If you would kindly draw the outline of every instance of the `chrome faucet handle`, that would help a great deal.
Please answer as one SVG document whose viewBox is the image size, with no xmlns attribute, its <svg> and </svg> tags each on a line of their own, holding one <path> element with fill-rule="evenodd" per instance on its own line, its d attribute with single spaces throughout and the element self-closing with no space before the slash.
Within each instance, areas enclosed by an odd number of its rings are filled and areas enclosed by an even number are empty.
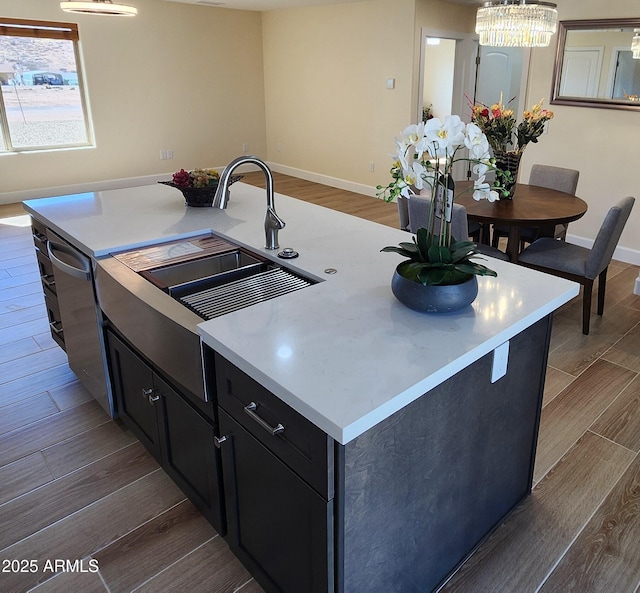
<svg viewBox="0 0 640 593">
<path fill-rule="evenodd" d="M 264 225 L 265 228 L 266 242 L 265 248 L 270 250 L 279 249 L 278 238 L 278 231 L 284 228 L 286 223 L 278 216 L 273 207 L 268 206 L 266 211 Z"/>
</svg>

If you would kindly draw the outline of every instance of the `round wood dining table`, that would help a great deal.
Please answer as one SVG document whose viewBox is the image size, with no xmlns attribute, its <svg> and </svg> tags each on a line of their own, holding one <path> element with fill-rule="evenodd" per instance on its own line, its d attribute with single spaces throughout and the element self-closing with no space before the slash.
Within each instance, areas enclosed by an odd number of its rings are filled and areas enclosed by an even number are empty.
<svg viewBox="0 0 640 593">
<path fill-rule="evenodd" d="M 486 200 L 476 201 L 473 197 L 473 182 L 455 182 L 455 202 L 465 206 L 469 220 L 478 222 L 482 225 L 499 224 L 510 227 L 506 250 L 511 262 L 517 262 L 519 251 L 521 226 L 546 227 L 572 222 L 582 217 L 586 212 L 588 207 L 585 201 L 571 194 L 544 187 L 517 183 L 513 199 L 490 202 Z"/>
</svg>

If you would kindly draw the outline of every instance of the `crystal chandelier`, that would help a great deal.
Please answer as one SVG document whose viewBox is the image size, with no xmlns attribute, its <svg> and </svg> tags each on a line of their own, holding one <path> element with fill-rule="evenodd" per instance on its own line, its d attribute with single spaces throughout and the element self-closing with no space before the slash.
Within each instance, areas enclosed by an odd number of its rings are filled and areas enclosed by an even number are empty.
<svg viewBox="0 0 640 593">
<path fill-rule="evenodd" d="M 476 25 L 476 31 L 479 35 L 479 44 L 496 47 L 545 47 L 549 45 L 551 37 L 557 30 L 557 15 L 556 4 L 531 0 L 494 0 L 486 2 L 477 10 Z"/>
<path fill-rule="evenodd" d="M 76 13 L 105 15 L 126 16 L 134 16 L 138 13 L 136 7 L 121 4 L 113 3 L 112 0 L 91 0 L 87 1 L 73 0 L 60 2 L 60 6 L 63 11 Z"/>
<path fill-rule="evenodd" d="M 640 29 L 634 29 L 634 35 L 632 40 L 631 47 L 632 54 L 634 59 L 640 59 Z"/>
</svg>

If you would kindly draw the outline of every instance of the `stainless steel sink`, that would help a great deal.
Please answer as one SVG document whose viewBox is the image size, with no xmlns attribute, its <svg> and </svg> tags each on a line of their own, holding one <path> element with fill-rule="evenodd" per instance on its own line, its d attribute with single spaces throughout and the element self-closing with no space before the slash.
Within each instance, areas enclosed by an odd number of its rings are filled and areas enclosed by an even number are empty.
<svg viewBox="0 0 640 593">
<path fill-rule="evenodd" d="M 313 285 L 315 281 L 304 277 L 260 255 L 216 238 L 206 237 L 163 247 L 160 251 L 162 255 L 180 253 L 174 260 L 154 261 L 158 256 L 159 246 L 118 255 L 119 259 L 143 277 L 204 319 L 209 319 Z M 199 251 L 192 249 L 191 244 L 198 246 Z M 203 245 L 209 250 L 203 253 Z"/>
<path fill-rule="evenodd" d="M 96 286 L 100 306 L 110 325 L 115 328 L 138 350 L 182 389 L 207 401 L 203 383 L 200 340 L 197 327 L 202 319 L 209 319 L 266 301 L 313 284 L 318 281 L 305 278 L 258 253 L 210 234 L 202 236 L 167 242 L 113 254 L 97 261 Z"/>
<path fill-rule="evenodd" d="M 140 273 L 153 283 L 166 290 L 171 294 L 182 289 L 181 287 L 197 282 L 214 280 L 224 282 L 227 277 L 229 281 L 238 276 L 232 273 L 241 271 L 243 275 L 258 272 L 264 267 L 264 262 L 241 250 L 236 249 L 228 252 L 144 271 Z"/>
<path fill-rule="evenodd" d="M 200 282 L 181 287 L 172 293 L 180 302 L 205 319 L 210 319 L 310 286 L 314 282 L 279 266 L 263 264 L 263 268 L 256 271 L 239 270 L 237 274 L 227 275 L 209 283 L 205 282 Z"/>
</svg>

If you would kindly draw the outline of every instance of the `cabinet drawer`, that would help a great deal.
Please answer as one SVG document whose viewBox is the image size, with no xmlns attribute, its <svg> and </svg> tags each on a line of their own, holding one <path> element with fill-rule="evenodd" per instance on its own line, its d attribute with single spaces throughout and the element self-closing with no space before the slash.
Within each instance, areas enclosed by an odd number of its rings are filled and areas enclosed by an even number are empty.
<svg viewBox="0 0 640 593">
<path fill-rule="evenodd" d="M 334 443 L 333 439 L 273 394 L 217 353 L 215 357 L 216 380 L 219 406 L 226 411 L 251 434 L 270 450 L 327 500 L 333 499 L 333 481 Z M 274 429 L 280 425 L 284 429 L 273 435 L 270 429 Z"/>
<path fill-rule="evenodd" d="M 47 312 L 51 334 L 54 340 L 66 351 L 64 339 L 64 334 L 62 326 L 61 318 L 56 296 L 50 295 L 46 289 L 44 294 L 45 298 L 45 305 Z"/>
<path fill-rule="evenodd" d="M 40 250 L 36 248 L 36 254 L 39 271 L 44 290 L 49 290 L 55 294 L 56 294 L 56 289 L 54 277 L 53 265 L 50 259 Z"/>
<path fill-rule="evenodd" d="M 35 247 L 39 250 L 46 254 L 47 229 L 45 225 L 33 218 L 31 220 L 32 234 Z"/>
</svg>

